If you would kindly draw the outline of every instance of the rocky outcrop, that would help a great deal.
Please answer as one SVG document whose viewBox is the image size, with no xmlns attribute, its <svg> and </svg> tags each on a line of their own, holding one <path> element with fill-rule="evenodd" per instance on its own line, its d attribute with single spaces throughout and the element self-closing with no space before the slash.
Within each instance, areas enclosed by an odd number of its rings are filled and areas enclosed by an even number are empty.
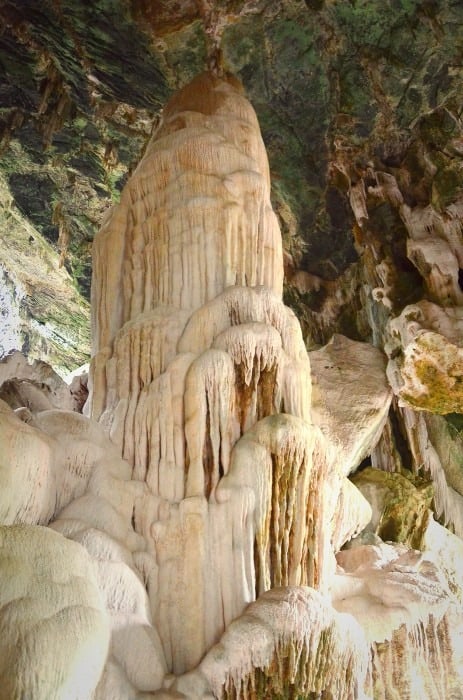
<svg viewBox="0 0 463 700">
<path fill-rule="evenodd" d="M 398 318 L 391 320 L 389 327 L 391 339 L 386 347 L 391 357 L 388 368 L 391 384 L 404 404 L 414 408 L 436 414 L 463 413 L 463 340 L 463 307 L 440 306 L 427 300 L 422 300 L 415 305 L 406 307 Z"/>
</svg>

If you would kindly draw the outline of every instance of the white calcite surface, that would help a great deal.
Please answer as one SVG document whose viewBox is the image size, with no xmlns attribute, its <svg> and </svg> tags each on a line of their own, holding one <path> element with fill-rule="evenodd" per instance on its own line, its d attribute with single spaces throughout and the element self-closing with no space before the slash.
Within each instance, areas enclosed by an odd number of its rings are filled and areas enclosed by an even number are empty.
<svg viewBox="0 0 463 700">
<path fill-rule="evenodd" d="M 385 374 L 386 360 L 382 352 L 366 343 L 355 342 L 343 336 L 335 335 L 329 343 L 319 350 L 310 352 L 313 387 L 312 418 L 326 436 L 330 444 L 336 447 L 337 459 L 344 474 L 348 474 L 356 469 L 362 459 L 368 455 L 379 439 L 389 411 L 392 393 Z"/>
<path fill-rule="evenodd" d="M 301 695 L 320 694 L 328 687 L 336 697 L 352 700 L 364 697 L 363 691 L 368 665 L 368 650 L 362 629 L 351 616 L 336 612 L 328 599 L 312 588 L 302 587 L 277 588 L 262 593 L 258 600 L 249 606 L 244 614 L 230 625 L 218 645 L 212 648 L 201 663 L 198 670 L 209 682 L 215 697 L 220 697 L 223 687 L 231 697 L 234 690 L 238 697 L 249 699 L 261 693 L 277 697 L 295 685 Z M 176 684 L 187 697 L 195 697 L 192 679 L 187 677 Z M 255 668 L 261 669 L 261 678 L 254 679 Z M 282 676 L 274 672 L 274 665 L 282 669 Z"/>
<path fill-rule="evenodd" d="M 450 596 L 444 575 L 440 573 L 438 568 L 419 551 L 410 550 L 404 546 L 381 543 L 377 545 L 361 545 L 343 551 L 337 554 L 338 570 L 331 589 L 333 604 L 338 611 L 351 613 L 359 622 L 370 642 L 382 642 L 391 639 L 393 632 L 403 625 L 411 628 L 421 622 L 430 613 L 438 623 L 450 605 Z"/>
<path fill-rule="evenodd" d="M 58 698 L 68 700 L 106 699 L 114 677 L 125 675 L 127 688 L 154 690 L 160 687 L 166 671 L 164 656 L 158 634 L 153 626 L 146 588 L 134 561 L 147 556 L 145 541 L 134 532 L 131 522 L 135 499 L 143 490 L 143 486 L 130 480 L 130 468 L 99 426 L 76 412 L 54 409 L 33 413 L 27 409 L 27 424 L 6 403 L 0 402 L 0 429 L 3 451 L 0 461 L 0 513 L 3 537 L 1 550 L 0 587 L 13 602 L 0 597 L 0 625 L 4 633 L 5 666 L 0 671 L 6 698 Z M 121 689 L 120 695 L 112 694 L 115 699 L 130 697 Z M 52 670 L 54 654 L 58 656 L 56 671 Z M 28 629 L 38 627 L 37 640 Z M 17 618 L 19 633 L 11 632 Z M 50 647 L 50 657 L 45 656 L 42 649 Z M 23 635 L 30 639 L 30 645 L 23 643 Z M 32 607 L 23 603 L 30 598 Z M 23 673 L 21 663 L 28 666 Z"/>
<path fill-rule="evenodd" d="M 339 567 L 332 586 L 333 605 L 339 612 L 349 612 L 361 626 L 370 646 L 371 662 L 365 687 L 372 698 L 390 697 L 394 689 L 403 697 L 411 698 L 420 697 L 436 700 L 460 697 L 463 680 L 462 652 L 461 561 L 462 542 L 431 518 L 426 533 L 423 552 L 411 550 L 401 545 L 384 544 L 380 541 L 375 545 L 360 545 L 339 553 L 337 557 Z"/>
<path fill-rule="evenodd" d="M 93 294 L 95 355 L 90 370 L 90 394 L 86 412 L 100 421 L 133 469 L 133 477 L 148 487 L 135 507 L 135 528 L 145 539 L 154 563 L 147 573 L 151 606 L 170 670 L 177 674 L 191 671 L 228 626 L 256 596 L 273 586 L 308 585 L 323 589 L 334 568 L 333 549 L 364 528 L 371 512 L 360 493 L 346 483 L 347 470 L 330 450 L 321 431 L 312 425 L 310 363 L 296 315 L 282 303 L 282 263 L 281 236 L 271 208 L 267 159 L 254 113 L 233 80 L 225 81 L 203 74 L 178 94 L 166 108 L 163 121 L 114 211 L 96 238 Z M 381 425 L 385 401 L 381 401 L 382 412 L 373 415 L 362 439 L 364 450 Z M 390 397 L 387 388 L 380 399 Z"/>
<path fill-rule="evenodd" d="M 89 700 L 100 677 L 106 660 L 110 635 L 108 619 L 97 583 L 95 569 L 91 560 L 83 548 L 47 528 L 24 525 L 0 526 L 0 699 L 5 700 L 19 700 L 24 697 L 39 700 Z"/>
<path fill-rule="evenodd" d="M 103 351 L 113 341 L 118 330 L 126 323 L 160 306 L 192 310 L 200 307 L 231 285 L 263 285 L 281 294 L 283 278 L 281 237 L 276 217 L 270 205 L 270 185 L 268 161 L 254 111 L 235 80 L 220 80 L 209 74 L 202 74 L 175 95 L 165 108 L 161 125 L 148 147 L 142 160 L 122 193 L 120 205 L 112 211 L 95 241 L 94 253 L 93 316 L 94 320 L 93 339 L 95 351 Z"/>
<path fill-rule="evenodd" d="M 28 361 L 25 356 L 18 351 L 12 351 L 0 359 L 0 376 L 1 398 L 8 397 L 10 406 L 16 402 L 19 407 L 27 407 L 33 410 L 42 410 L 53 408 L 72 410 L 74 405 L 70 389 L 63 379 L 46 363 L 40 360 Z"/>
</svg>

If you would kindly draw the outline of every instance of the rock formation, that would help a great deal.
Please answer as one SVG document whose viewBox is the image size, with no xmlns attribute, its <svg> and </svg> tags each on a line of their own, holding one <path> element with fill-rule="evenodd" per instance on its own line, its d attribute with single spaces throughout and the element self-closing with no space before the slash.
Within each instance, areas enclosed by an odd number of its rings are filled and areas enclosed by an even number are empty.
<svg viewBox="0 0 463 700">
<path fill-rule="evenodd" d="M 368 521 L 368 508 L 345 480 L 348 470 L 337 468 L 322 446 L 322 435 L 310 423 L 310 364 L 296 317 L 281 301 L 283 269 L 280 232 L 270 202 L 268 166 L 255 114 L 235 83 L 206 74 L 197 78 L 169 102 L 161 125 L 125 191 L 121 201 L 95 240 L 95 281 L 93 287 L 95 353 L 90 378 L 89 414 L 104 425 L 133 469 L 133 476 L 147 485 L 146 495 L 135 508 L 135 527 L 144 537 L 155 564 L 146 574 L 154 619 L 165 645 L 168 666 L 177 674 L 192 670 L 229 624 L 256 596 L 273 587 L 293 585 L 325 586 L 334 568 L 331 540 L 336 536 L 338 546 Z M 341 491 L 346 502 L 345 522 L 338 523 L 334 511 Z"/>
<path fill-rule="evenodd" d="M 426 436 L 440 428 L 412 409 L 427 407 L 435 394 L 428 377 L 439 384 L 439 396 L 460 383 L 459 312 L 423 304 L 389 325 L 389 362 L 376 347 L 337 336 L 325 347 L 308 354 L 296 315 L 282 302 L 283 258 L 279 227 L 271 206 L 268 162 L 254 112 L 236 79 L 205 72 L 172 97 L 138 167 L 95 238 L 92 295 L 93 350 L 85 415 L 76 412 L 72 397 L 54 376 L 41 383 L 29 366 L 14 358 L 1 364 L 5 378 L 0 413 L 2 439 L 0 617 L 3 657 L 0 698 L 45 700 L 175 698 L 421 698 L 429 700 L 462 696 L 462 541 L 432 518 L 432 485 L 408 482 L 381 460 L 391 400 L 401 400 L 414 451 L 428 461 L 435 485 L 436 511 L 461 534 L 459 495 L 441 466 L 445 456 L 427 451 Z M 459 304 L 453 271 L 438 267 L 429 285 L 435 295 L 443 284 L 452 304 Z M 348 478 L 370 454 L 388 478 L 372 478 L 366 469 L 352 481 Z M 419 517 L 396 528 L 395 502 L 412 505 Z M 361 187 L 350 194 L 359 223 L 368 216 Z M 415 254 L 429 264 L 425 233 L 416 236 Z M 439 411 L 460 410 L 456 390 Z"/>
</svg>

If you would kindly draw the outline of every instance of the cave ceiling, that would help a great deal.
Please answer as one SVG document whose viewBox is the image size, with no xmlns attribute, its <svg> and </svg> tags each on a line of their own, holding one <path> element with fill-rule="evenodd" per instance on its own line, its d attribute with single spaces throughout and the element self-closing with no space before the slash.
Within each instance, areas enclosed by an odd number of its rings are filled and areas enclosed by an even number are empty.
<svg viewBox="0 0 463 700">
<path fill-rule="evenodd" d="M 461 126 L 461 96 L 463 92 L 463 6 L 459 0 L 227 0 L 218 3 L 201 0 L 0 0 L 0 209 L 3 256 L 8 280 L 15 274 L 12 260 L 45 248 L 74 288 L 72 300 L 81 345 L 73 363 L 84 360 L 89 337 L 85 328 L 90 292 L 92 239 L 110 205 L 118 201 L 122 187 L 136 165 L 170 95 L 206 68 L 238 76 L 258 116 L 270 163 L 273 206 L 279 217 L 285 251 L 285 300 L 296 309 L 309 343 L 324 343 L 334 330 L 356 339 L 372 340 L 371 326 L 362 315 L 362 276 L 357 269 L 368 239 L 372 235 L 396 271 L 393 302 L 398 311 L 421 296 L 423 278 L 405 251 L 405 225 L 390 197 L 364 196 L 364 220 L 355 207 L 355 187 L 364 193 L 378 182 L 377 175 L 393 177 L 408 207 L 430 207 L 441 216 L 460 196 L 463 137 Z M 26 289 L 22 297 L 36 323 L 56 325 L 63 320 L 57 310 L 50 321 L 50 300 L 59 285 L 34 281 L 34 295 Z M 26 253 L 8 228 L 5 220 L 14 208 Z M 323 313 L 324 322 L 313 323 Z"/>
</svg>

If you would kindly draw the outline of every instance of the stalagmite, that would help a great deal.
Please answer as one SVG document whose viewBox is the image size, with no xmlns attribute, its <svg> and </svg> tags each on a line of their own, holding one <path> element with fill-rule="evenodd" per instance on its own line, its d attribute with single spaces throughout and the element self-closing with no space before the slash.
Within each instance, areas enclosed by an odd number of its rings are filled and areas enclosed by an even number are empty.
<svg viewBox="0 0 463 700">
<path fill-rule="evenodd" d="M 418 697 L 430 700 L 460 683 L 456 650 L 460 626 L 453 622 L 458 606 L 457 545 L 446 569 L 441 558 L 443 536 L 425 508 L 421 545 L 434 550 L 434 558 L 404 545 L 383 544 L 376 533 L 364 531 L 372 516 L 372 507 L 348 477 L 374 449 L 384 428 L 392 394 L 386 378 L 386 362 L 378 349 L 337 336 L 325 347 L 308 355 L 296 315 L 282 302 L 283 264 L 280 231 L 270 203 L 269 167 L 256 116 L 235 79 L 205 73 L 172 97 L 139 165 L 95 239 L 92 296 L 93 351 L 85 416 L 36 393 L 29 408 L 17 405 L 28 392 L 4 391 L 0 405 L 0 434 L 6 447 L 0 458 L 0 514 L 6 550 L 1 600 L 29 595 L 43 637 L 15 657 L 15 632 L 1 644 L 7 659 L 14 659 L 16 685 L 6 685 L 10 700 L 33 696 L 34 700 L 110 700 L 296 697 L 365 700 L 375 697 Z M 69 614 L 74 639 L 44 624 L 54 599 Z M 27 636 L 30 621 L 19 600 L 17 613 L 0 606 L 0 628 L 7 629 L 19 618 Z M 46 566 L 31 544 L 20 549 L 28 531 L 53 552 Z M 75 686 L 81 660 L 89 666 L 84 691 Z M 362 219 L 364 192 L 351 190 L 351 199 Z M 421 685 L 411 677 L 414 662 L 423 670 Z M 40 570 L 40 581 L 34 578 L 28 556 Z M 46 682 L 38 691 L 34 684 L 43 671 Z M 60 647 L 55 671 L 50 656 Z M 67 586 L 59 590 L 61 570 Z M 8 671 L 0 666 L 2 683 Z"/>
<path fill-rule="evenodd" d="M 366 524 L 370 513 L 360 494 L 349 491 L 352 508 L 343 510 L 349 524 L 336 522 L 336 505 L 347 473 L 325 449 L 323 435 L 310 424 L 310 364 L 296 317 L 282 302 L 282 256 L 280 231 L 270 205 L 268 166 L 255 115 L 233 79 L 220 80 L 206 73 L 181 91 L 166 108 L 163 120 L 117 207 L 95 240 L 94 307 L 95 354 L 90 375 L 91 392 L 87 412 L 100 420 L 134 468 L 133 476 L 146 482 L 148 490 L 135 507 L 135 527 L 146 539 L 156 564 L 148 575 L 151 605 L 171 669 L 177 674 L 193 669 L 209 647 L 256 596 L 273 586 L 302 585 L 324 588 L 334 567 L 332 540 L 339 546 Z M 118 256 L 118 263 L 107 267 L 108 256 Z"/>
</svg>

